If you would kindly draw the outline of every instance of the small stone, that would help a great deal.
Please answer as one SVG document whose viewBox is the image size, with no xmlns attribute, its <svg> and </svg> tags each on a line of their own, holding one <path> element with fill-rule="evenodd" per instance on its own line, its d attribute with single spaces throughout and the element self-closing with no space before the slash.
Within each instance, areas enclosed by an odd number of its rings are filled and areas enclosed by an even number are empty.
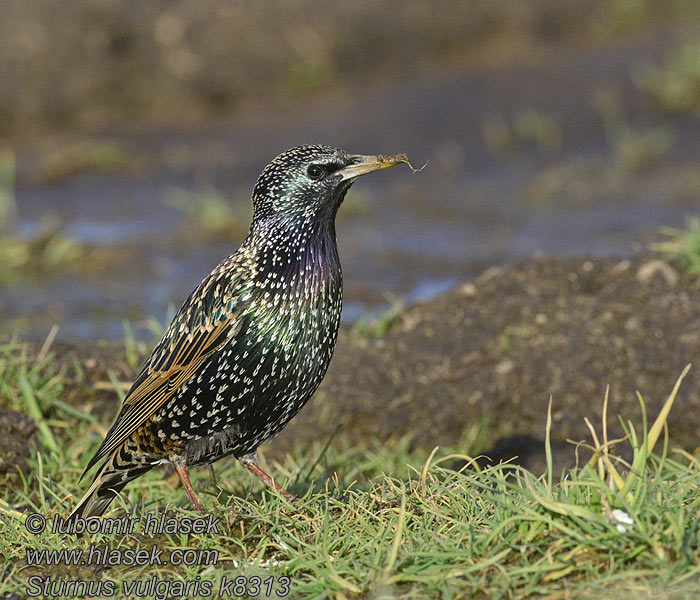
<svg viewBox="0 0 700 600">
<path fill-rule="evenodd" d="M 476 287 L 473 283 L 469 282 L 467 283 L 466 283 L 460 288 L 460 292 L 464 295 L 468 297 L 473 297 L 475 296 L 477 291 Z"/>
<path fill-rule="evenodd" d="M 487 282 L 491 280 L 499 277 L 503 274 L 504 270 L 502 267 L 494 266 L 490 267 L 479 276 L 477 280 L 480 284 Z"/>
<path fill-rule="evenodd" d="M 472 405 L 476 405 L 482 401 L 483 397 L 483 392 L 477 390 L 470 395 L 468 399 L 468 403 Z"/>
<path fill-rule="evenodd" d="M 620 275 L 626 273 L 630 269 L 631 265 L 631 260 L 625 259 L 616 264 L 609 272 L 613 275 Z"/>
<path fill-rule="evenodd" d="M 637 275 L 638 281 L 644 285 L 649 285 L 652 281 L 658 277 L 662 278 L 668 286 L 674 287 L 678 282 L 679 276 L 677 271 L 667 263 L 659 259 L 655 259 L 647 262 L 638 268 Z"/>
<path fill-rule="evenodd" d="M 625 323 L 625 329 L 628 331 L 638 331 L 640 328 L 640 323 L 638 318 L 636 317 L 630 317 Z"/>
<path fill-rule="evenodd" d="M 496 374 L 501 375 L 505 375 L 509 373 L 514 369 L 515 365 L 513 361 L 509 359 L 505 359 L 499 363 L 495 366 L 495 370 Z"/>
</svg>

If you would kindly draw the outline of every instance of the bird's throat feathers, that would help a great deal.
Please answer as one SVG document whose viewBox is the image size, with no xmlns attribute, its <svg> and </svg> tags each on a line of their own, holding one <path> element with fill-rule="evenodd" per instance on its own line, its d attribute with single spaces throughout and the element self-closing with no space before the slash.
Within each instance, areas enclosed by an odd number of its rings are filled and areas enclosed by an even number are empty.
<svg viewBox="0 0 700 600">
<path fill-rule="evenodd" d="M 340 286 L 342 276 L 336 241 L 334 222 L 325 219 L 303 222 L 295 221 L 269 220 L 253 229 L 244 246 L 255 249 L 256 279 L 274 281 L 274 289 L 279 292 L 294 290 L 306 296 L 319 294 L 327 291 L 329 286 Z"/>
</svg>

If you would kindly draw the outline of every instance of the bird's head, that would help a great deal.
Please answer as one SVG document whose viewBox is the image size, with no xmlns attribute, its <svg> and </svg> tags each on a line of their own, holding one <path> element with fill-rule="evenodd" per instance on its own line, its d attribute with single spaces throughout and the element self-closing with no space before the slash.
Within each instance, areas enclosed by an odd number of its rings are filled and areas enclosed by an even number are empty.
<svg viewBox="0 0 700 600">
<path fill-rule="evenodd" d="M 288 224 L 297 227 L 304 224 L 321 223 L 332 223 L 338 208 L 355 179 L 363 174 L 404 162 L 402 157 L 352 155 L 342 150 L 322 145 L 306 145 L 293 148 L 281 154 L 265 167 L 256 184 L 253 195 L 254 214 L 253 225 L 264 223 Z"/>
</svg>

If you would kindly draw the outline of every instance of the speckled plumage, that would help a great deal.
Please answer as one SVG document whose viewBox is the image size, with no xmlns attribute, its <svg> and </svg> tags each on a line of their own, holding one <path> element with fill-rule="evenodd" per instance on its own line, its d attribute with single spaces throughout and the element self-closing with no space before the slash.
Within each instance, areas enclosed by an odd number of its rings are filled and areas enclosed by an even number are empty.
<svg viewBox="0 0 700 600">
<path fill-rule="evenodd" d="M 105 459 L 92 484 L 71 515 L 92 516 L 103 514 L 118 491 L 127 483 L 159 463 L 172 462 L 197 507 L 185 467 L 208 464 L 232 454 L 269 485 L 277 486 L 257 465 L 255 451 L 260 444 L 282 430 L 310 398 L 324 377 L 335 347 L 342 307 L 342 276 L 335 235 L 335 213 L 356 176 L 397 163 L 390 159 L 352 155 L 326 146 L 298 146 L 278 156 L 263 171 L 253 191 L 254 214 L 250 232 L 238 251 L 218 265 L 186 300 L 129 391 L 118 417 L 86 470 Z"/>
</svg>

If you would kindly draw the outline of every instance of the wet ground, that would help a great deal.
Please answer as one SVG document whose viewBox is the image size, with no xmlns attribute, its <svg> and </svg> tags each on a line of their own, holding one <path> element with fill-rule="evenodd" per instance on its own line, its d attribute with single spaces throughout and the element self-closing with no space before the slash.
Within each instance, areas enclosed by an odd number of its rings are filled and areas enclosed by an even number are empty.
<svg viewBox="0 0 700 600">
<path fill-rule="evenodd" d="M 204 184 L 215 187 L 245 216 L 251 189 L 260 170 L 278 151 L 302 143 L 327 143 L 362 153 L 407 152 L 416 166 L 431 161 L 421 174 L 397 168 L 358 181 L 349 197 L 346 215 L 341 208 L 338 235 L 346 282 L 345 322 L 387 305 L 386 293 L 409 302 L 431 297 L 495 264 L 509 263 L 538 254 L 563 257 L 586 255 L 625 257 L 655 238 L 661 225 L 681 225 L 687 216 L 697 212 L 700 189 L 700 121 L 691 114 L 667 116 L 632 83 L 631 73 L 642 64 L 661 61 L 678 40 L 670 29 L 605 46 L 573 47 L 504 64 L 458 64 L 419 69 L 414 78 L 390 85 L 378 81 L 362 89 L 347 89 L 271 106 L 251 106 L 239 116 L 198 129 L 113 131 L 93 143 L 114 142 L 125 157 L 116 171 L 101 173 L 55 162 L 56 154 L 85 141 L 67 137 L 19 149 L 17 199 L 21 231 L 35 231 L 47 214 L 56 215 L 64 225 L 63 232 L 87 247 L 84 260 L 65 272 L 58 271 L 0 288 L 0 320 L 4 327 L 41 339 L 55 322 L 60 324 L 59 339 L 122 338 L 124 318 L 137 322 L 151 316 L 162 322 L 209 270 L 236 247 L 240 232 L 223 239 L 202 229 L 163 201 L 173 186 L 198 191 Z M 631 156 L 622 149 L 625 133 L 645 130 L 660 126 L 669 137 L 669 148 L 643 147 Z"/>
</svg>

